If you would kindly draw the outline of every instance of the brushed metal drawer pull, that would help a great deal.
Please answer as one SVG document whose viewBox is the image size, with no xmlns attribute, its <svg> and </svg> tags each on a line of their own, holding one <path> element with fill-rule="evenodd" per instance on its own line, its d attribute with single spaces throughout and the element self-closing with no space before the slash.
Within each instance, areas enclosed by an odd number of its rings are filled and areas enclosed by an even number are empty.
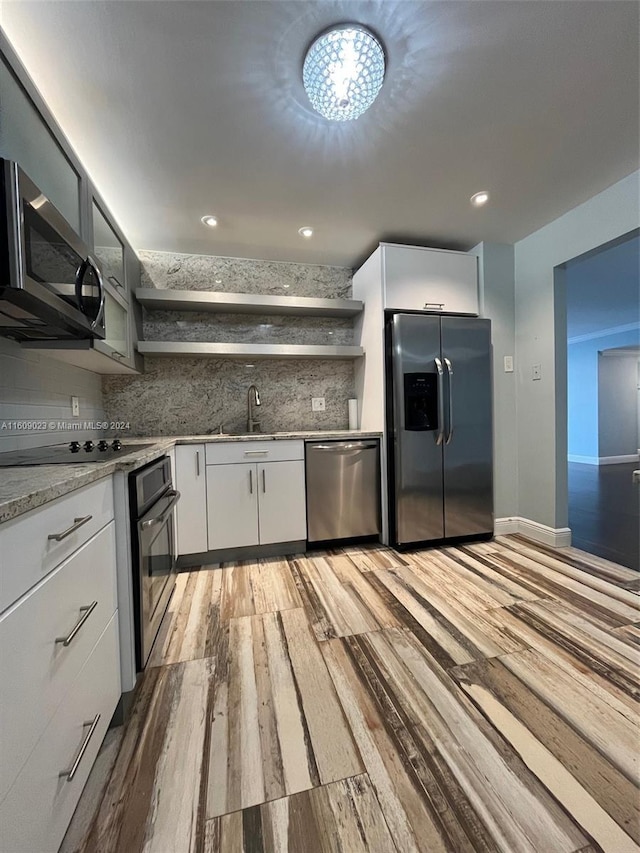
<svg viewBox="0 0 640 853">
<path fill-rule="evenodd" d="M 93 518 L 92 514 L 84 517 L 74 518 L 74 524 L 64 531 L 60 533 L 52 534 L 47 535 L 49 540 L 61 541 L 70 535 Z"/>
<path fill-rule="evenodd" d="M 260 450 L 262 451 L 254 450 L 250 450 L 248 451 L 244 451 L 244 455 L 251 456 L 259 455 L 261 456 L 270 454 L 268 450 Z"/>
<path fill-rule="evenodd" d="M 83 722 L 83 727 L 90 726 L 88 733 L 85 737 L 78 753 L 70 769 L 59 773 L 59 778 L 66 778 L 68 782 L 72 781 L 77 771 L 91 739 L 96 729 L 101 717 L 99 712 L 92 721 Z"/>
<path fill-rule="evenodd" d="M 250 494 L 253 494 L 253 481 L 252 470 L 249 470 L 249 484 Z"/>
<path fill-rule="evenodd" d="M 56 644 L 61 644 L 66 647 L 68 647 L 98 604 L 98 600 L 94 600 L 91 605 L 80 607 L 81 617 L 71 631 L 66 637 L 58 637 L 54 640 Z"/>
<path fill-rule="evenodd" d="M 266 477 L 265 468 L 263 468 L 262 471 L 262 479 L 263 493 L 266 493 Z"/>
<path fill-rule="evenodd" d="M 443 310 L 445 303 L 429 302 L 424 303 L 424 310 L 436 309 L 437 310 Z"/>
</svg>

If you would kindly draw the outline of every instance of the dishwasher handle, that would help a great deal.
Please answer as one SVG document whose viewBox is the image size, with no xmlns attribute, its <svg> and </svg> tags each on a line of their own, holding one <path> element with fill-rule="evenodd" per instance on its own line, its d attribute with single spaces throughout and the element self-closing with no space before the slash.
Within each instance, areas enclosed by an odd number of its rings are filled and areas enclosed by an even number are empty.
<svg viewBox="0 0 640 853">
<path fill-rule="evenodd" d="M 353 450 L 378 449 L 378 443 L 353 442 L 347 443 L 337 442 L 333 444 L 309 444 L 308 446 L 310 450 L 314 450 L 334 452 L 349 451 Z"/>
</svg>

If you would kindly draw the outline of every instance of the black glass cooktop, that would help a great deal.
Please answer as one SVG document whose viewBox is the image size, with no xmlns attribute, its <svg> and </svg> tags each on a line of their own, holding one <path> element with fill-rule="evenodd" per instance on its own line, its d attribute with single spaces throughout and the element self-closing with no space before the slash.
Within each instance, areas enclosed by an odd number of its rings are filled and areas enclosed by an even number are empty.
<svg viewBox="0 0 640 853">
<path fill-rule="evenodd" d="M 107 462 L 134 452 L 153 446 L 153 442 L 141 443 L 129 443 L 118 440 L 110 439 L 105 440 L 78 442 L 35 448 L 31 448 L 8 452 L 0 453 L 0 467 L 31 466 L 57 464 L 81 464 Z"/>
</svg>

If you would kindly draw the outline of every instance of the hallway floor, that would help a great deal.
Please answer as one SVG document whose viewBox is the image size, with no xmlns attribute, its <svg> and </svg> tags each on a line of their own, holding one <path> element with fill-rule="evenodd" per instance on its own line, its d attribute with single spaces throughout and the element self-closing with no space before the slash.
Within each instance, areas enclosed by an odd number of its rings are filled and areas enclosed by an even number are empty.
<svg viewBox="0 0 640 853">
<path fill-rule="evenodd" d="M 639 467 L 639 462 L 601 466 L 570 462 L 568 466 L 569 510 L 569 526 L 572 531 L 572 543 L 576 547 L 640 572 L 640 488 L 632 483 L 632 471 Z"/>
<path fill-rule="evenodd" d="M 640 852 L 640 830 L 637 773 L 640 618 L 637 574 L 571 548 L 557 551 L 511 535 L 489 543 L 400 554 L 381 547 L 339 549 L 291 558 L 231 564 L 181 574 L 149 666 L 139 683 L 133 713 L 87 829 L 61 849 L 109 853 L 379 853 L 501 851 L 505 853 Z"/>
</svg>

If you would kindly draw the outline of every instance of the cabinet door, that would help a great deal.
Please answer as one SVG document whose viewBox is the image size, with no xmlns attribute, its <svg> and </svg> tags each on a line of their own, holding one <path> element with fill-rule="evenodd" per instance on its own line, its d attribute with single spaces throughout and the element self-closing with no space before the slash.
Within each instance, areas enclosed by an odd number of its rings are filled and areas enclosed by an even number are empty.
<svg viewBox="0 0 640 853">
<path fill-rule="evenodd" d="M 201 553 L 208 550 L 207 527 L 207 505 L 204 444 L 196 445 L 180 445 L 175 448 L 176 458 L 176 487 L 181 496 L 176 507 L 177 525 L 177 546 L 179 555 Z"/>
<path fill-rule="evenodd" d="M 300 460 L 258 464 L 259 510 L 260 544 L 307 540 L 304 461 Z"/>
<path fill-rule="evenodd" d="M 0 124 L 0 157 L 18 161 L 22 169 L 48 198 L 76 231 L 80 234 L 80 177 L 36 106 L 3 59 L 0 56 L 0 102 L 2 106 L 2 120 Z"/>
<path fill-rule="evenodd" d="M 465 313 L 478 315 L 477 257 L 465 253 L 400 246 L 384 246 L 384 277 L 385 308 L 401 310 L 440 310 L 446 313 Z"/>
<path fill-rule="evenodd" d="M 97 259 L 102 266 L 104 277 L 112 287 L 124 293 L 126 284 L 124 270 L 124 246 L 110 223 L 94 199 L 92 199 L 92 215 L 94 252 Z"/>
<path fill-rule="evenodd" d="M 130 354 L 129 316 L 127 304 L 115 297 L 105 287 L 105 337 L 103 345 L 109 349 L 112 357 L 128 359 Z"/>
<path fill-rule="evenodd" d="M 247 546 L 258 544 L 257 465 L 251 464 L 232 464 L 206 466 L 207 515 L 208 519 L 208 546 L 209 550 Z"/>
</svg>

